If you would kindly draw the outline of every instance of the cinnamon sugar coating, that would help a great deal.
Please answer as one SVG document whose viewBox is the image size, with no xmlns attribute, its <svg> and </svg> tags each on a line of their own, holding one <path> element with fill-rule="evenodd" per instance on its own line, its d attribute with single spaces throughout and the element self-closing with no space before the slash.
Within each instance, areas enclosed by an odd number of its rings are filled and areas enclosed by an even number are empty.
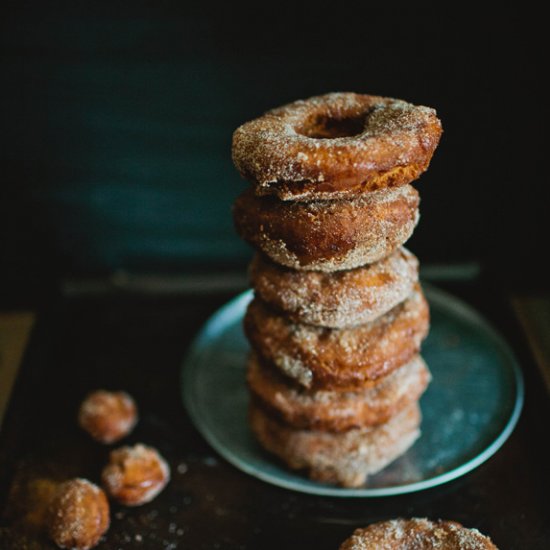
<svg viewBox="0 0 550 550">
<path fill-rule="evenodd" d="M 167 463 L 155 449 L 138 443 L 134 447 L 125 446 L 111 452 L 109 464 L 105 467 L 102 473 L 102 482 L 109 495 L 122 504 L 129 506 L 138 506 L 151 501 L 163 490 L 170 478 L 170 470 Z"/>
<path fill-rule="evenodd" d="M 108 502 L 104 492 L 98 487 L 87 480 L 76 478 L 63 483 L 57 489 L 51 505 L 50 537 L 61 548 L 81 550 L 87 550 L 97 545 L 101 537 L 107 530 L 110 523 Z"/>
<path fill-rule="evenodd" d="M 269 111 L 262 116 L 239 127 L 233 134 L 232 155 L 234 164 L 244 178 L 250 180 L 257 195 L 273 194 L 284 200 L 311 200 L 349 197 L 383 188 L 410 183 L 426 170 L 439 141 L 442 131 L 441 124 L 433 109 L 390 98 L 341 92 L 323 95 L 297 101 Z"/>
<path fill-rule="evenodd" d="M 314 271 L 298 271 L 275 264 L 263 255 L 257 254 L 252 261 L 249 272 L 252 286 L 259 297 L 275 309 L 283 313 L 292 321 L 332 328 L 346 328 L 370 322 L 382 315 L 401 302 L 412 292 L 414 286 L 418 281 L 418 259 L 405 248 L 400 248 L 389 256 L 377 262 L 350 270 L 346 270 L 330 273 Z"/>
<path fill-rule="evenodd" d="M 365 388 L 357 391 L 310 391 L 296 386 L 274 369 L 261 363 L 256 355 L 252 353 L 248 362 L 247 381 L 252 395 L 263 407 L 289 426 L 296 428 L 325 431 L 340 432 L 356 428 L 378 425 L 387 421 L 400 411 L 419 399 L 429 383 L 430 374 L 421 356 L 416 356 L 409 362 L 388 375 L 373 382 Z"/>
<path fill-rule="evenodd" d="M 369 382 L 388 374 L 413 358 L 419 351 L 422 340 L 426 337 L 429 326 L 429 307 L 418 284 L 409 297 L 384 315 L 369 323 L 348 329 L 329 329 L 291 322 L 287 318 L 276 313 L 256 298 L 250 303 L 244 319 L 245 332 L 254 351 L 267 363 L 275 366 L 286 375 L 305 387 L 316 389 L 359 389 Z"/>
<path fill-rule="evenodd" d="M 129 434 L 137 423 L 137 407 L 132 397 L 125 392 L 110 392 L 103 390 L 98 390 L 88 395 L 81 405 L 78 414 L 78 421 L 80 426 L 99 442 L 107 444 L 115 442 Z"/>
<path fill-rule="evenodd" d="M 280 422 L 267 413 L 260 407 L 252 403 L 250 409 L 250 420 L 252 430 L 260 444 L 268 451 L 276 455 L 292 469 L 307 471 L 310 478 L 318 481 L 340 485 L 344 487 L 358 487 L 364 484 L 368 476 L 379 471 L 405 452 L 419 436 L 420 410 L 416 403 L 408 407 L 383 424 L 370 428 L 355 429 L 340 433 L 294 429 Z"/>
<path fill-rule="evenodd" d="M 236 228 L 241 237 L 276 263 L 298 270 L 313 270 L 329 272 L 351 269 L 375 262 L 389 255 L 410 237 L 419 219 L 419 197 L 417 192 L 410 184 L 394 189 L 385 189 L 367 194 L 352 200 L 301 202 L 284 202 L 272 197 L 256 197 L 250 189 L 238 197 L 233 206 L 233 215 Z"/>
<path fill-rule="evenodd" d="M 477 529 L 467 528 L 457 522 L 441 520 L 433 521 L 423 518 L 414 518 L 410 519 L 395 519 L 375 523 L 365 528 L 356 530 L 351 537 L 340 546 L 340 550 L 497 550 L 497 548 L 488 537 L 480 533 Z"/>
</svg>

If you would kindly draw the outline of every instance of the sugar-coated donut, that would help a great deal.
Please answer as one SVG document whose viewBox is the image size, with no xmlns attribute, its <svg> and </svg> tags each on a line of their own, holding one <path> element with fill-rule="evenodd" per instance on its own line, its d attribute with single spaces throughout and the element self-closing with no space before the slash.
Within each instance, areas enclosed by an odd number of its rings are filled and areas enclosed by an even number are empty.
<svg viewBox="0 0 550 550">
<path fill-rule="evenodd" d="M 364 484 L 367 477 L 379 471 L 408 450 L 418 437 L 421 415 L 417 402 L 408 407 L 393 417 L 387 422 L 376 427 L 350 430 L 340 433 L 294 429 L 274 418 L 260 407 L 252 402 L 250 409 L 250 420 L 252 430 L 260 444 L 267 450 L 280 458 L 292 469 L 306 469 L 310 478 L 318 481 L 340 485 L 346 487 L 358 487 Z"/>
<path fill-rule="evenodd" d="M 96 546 L 109 527 L 110 523 L 110 516 L 109 505 L 105 493 L 99 487 L 84 478 L 75 478 L 60 484 L 56 491 L 51 504 L 51 519 L 49 527 L 49 535 L 59 548 L 79 550 L 88 550 Z"/>
<path fill-rule="evenodd" d="M 251 181 L 257 195 L 272 194 L 284 200 L 332 199 L 353 196 L 385 187 L 395 186 L 411 182 L 426 170 L 442 133 L 441 124 L 433 109 L 390 98 L 341 92 L 328 94 L 297 101 L 269 111 L 262 116 L 238 127 L 233 136 L 232 153 L 234 164 L 243 177 Z"/>
<path fill-rule="evenodd" d="M 402 247 L 391 255 L 377 262 L 353 269 L 329 273 L 314 271 L 299 271 L 281 266 L 269 260 L 266 256 L 258 254 L 253 258 L 249 271 L 252 286 L 259 297 L 275 309 L 283 313 L 290 319 L 297 322 L 333 328 L 346 328 L 373 321 L 401 302 L 411 293 L 414 286 L 418 281 L 418 259 L 406 249 Z"/>
<path fill-rule="evenodd" d="M 410 237 L 419 219 L 419 194 L 410 184 L 393 189 L 384 189 L 350 200 L 302 202 L 285 202 L 273 197 L 257 197 L 249 189 L 234 202 L 233 213 L 236 229 L 241 237 L 276 263 L 297 270 L 313 270 L 329 272 L 354 268 L 375 262 L 389 255 Z"/>
<path fill-rule="evenodd" d="M 421 342 L 427 334 L 429 326 L 429 307 L 418 284 L 411 295 L 402 303 L 370 323 L 347 329 L 329 329 L 291 322 L 286 317 L 276 313 L 257 298 L 250 303 L 244 319 L 244 329 L 254 351 L 266 362 L 277 367 L 286 375 L 306 387 L 317 389 L 346 389 L 355 390 L 403 365 L 419 352 Z"/>
<path fill-rule="evenodd" d="M 132 447 L 125 446 L 111 452 L 109 462 L 102 471 L 102 482 L 109 495 L 120 503 L 129 506 L 138 506 L 151 501 L 163 490 L 170 478 L 170 467 L 156 449 L 142 444 L 138 444 Z"/>
<path fill-rule="evenodd" d="M 129 434 L 137 422 L 138 417 L 136 404 L 132 397 L 125 392 L 111 392 L 103 390 L 98 390 L 89 394 L 82 403 L 79 409 L 78 418 L 79 425 L 95 439 L 101 443 L 108 444 L 115 442 Z"/>
<path fill-rule="evenodd" d="M 357 391 L 308 391 L 291 383 L 275 369 L 261 363 L 256 354 L 252 353 L 249 357 L 247 375 L 248 385 L 253 396 L 266 409 L 286 424 L 295 428 L 337 432 L 358 428 L 382 424 L 409 405 L 418 400 L 430 381 L 430 374 L 422 358 L 418 355 L 409 362 L 386 376 L 375 381 L 365 388 Z"/>
<path fill-rule="evenodd" d="M 435 549 L 444 550 L 498 550 L 491 540 L 476 529 L 463 527 L 459 522 L 442 520 L 434 521 L 422 518 L 403 519 L 399 518 L 375 523 L 365 528 L 357 529 L 350 538 L 341 545 L 339 550 L 431 550 Z"/>
</svg>

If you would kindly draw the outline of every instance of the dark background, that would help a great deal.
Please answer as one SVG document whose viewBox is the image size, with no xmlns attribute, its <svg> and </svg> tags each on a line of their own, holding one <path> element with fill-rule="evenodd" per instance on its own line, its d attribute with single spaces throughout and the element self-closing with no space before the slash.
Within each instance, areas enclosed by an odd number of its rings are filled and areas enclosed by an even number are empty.
<svg viewBox="0 0 550 550">
<path fill-rule="evenodd" d="M 543 196 L 544 182 L 546 91 L 538 80 L 545 68 L 541 14 L 500 5 L 493 13 L 483 13 L 462 3 L 436 7 L 383 8 L 374 3 L 337 3 L 291 8 L 269 3 L 252 10 L 239 8 L 230 2 L 220 6 L 203 3 L 197 6 L 141 1 L 109 4 L 104 9 L 76 1 L 64 7 L 31 2 L 2 10 L 2 198 L 0 204 L 0 285 L 9 300 L 39 298 L 64 278 L 106 276 L 120 269 L 131 273 L 174 274 L 243 271 L 250 252 L 233 231 L 229 205 L 245 185 L 231 165 L 230 151 L 231 133 L 239 124 L 279 104 L 316 94 L 340 90 L 393 96 L 436 108 L 446 131 L 429 170 L 419 181 L 422 220 L 409 244 L 423 262 L 479 261 L 486 272 L 508 286 L 534 286 L 546 281 L 543 264 L 548 233 L 547 201 Z"/>
</svg>

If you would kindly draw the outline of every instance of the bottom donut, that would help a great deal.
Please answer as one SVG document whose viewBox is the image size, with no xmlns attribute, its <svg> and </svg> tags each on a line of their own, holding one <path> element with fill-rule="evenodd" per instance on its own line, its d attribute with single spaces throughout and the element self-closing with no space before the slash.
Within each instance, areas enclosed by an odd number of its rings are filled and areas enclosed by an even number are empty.
<svg viewBox="0 0 550 550">
<path fill-rule="evenodd" d="M 373 549 L 396 550 L 430 550 L 434 549 L 447 550 L 498 550 L 489 537 L 484 535 L 474 528 L 467 528 L 458 522 L 443 520 L 432 521 L 426 518 L 419 518 L 405 519 L 399 518 L 372 524 L 365 528 L 357 529 L 352 536 L 343 542 L 338 550 L 364 550 Z"/>
<path fill-rule="evenodd" d="M 252 430 L 260 444 L 268 451 L 282 459 L 290 469 L 307 471 L 310 478 L 314 480 L 350 488 L 364 485 L 368 476 L 377 473 L 407 451 L 420 435 L 421 412 L 417 402 L 398 413 L 387 422 L 376 427 L 355 429 L 340 433 L 335 433 L 291 428 L 272 417 L 253 401 L 250 406 L 250 421 Z"/>
</svg>

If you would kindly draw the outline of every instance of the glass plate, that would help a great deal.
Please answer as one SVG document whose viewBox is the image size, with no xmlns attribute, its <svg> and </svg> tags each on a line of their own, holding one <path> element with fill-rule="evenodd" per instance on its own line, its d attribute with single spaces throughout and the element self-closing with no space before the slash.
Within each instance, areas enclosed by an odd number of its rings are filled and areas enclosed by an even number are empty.
<svg viewBox="0 0 550 550">
<path fill-rule="evenodd" d="M 183 366 L 182 387 L 184 403 L 195 425 L 212 447 L 231 463 L 245 472 L 267 482 L 289 489 L 312 494 L 348 497 L 368 497 L 394 495 L 427 489 L 464 475 L 491 457 L 509 437 L 518 419 L 523 401 L 523 380 L 516 361 L 507 344 L 491 326 L 472 308 L 456 298 L 436 288 L 424 286 L 431 310 L 431 330 L 422 348 L 422 354 L 432 373 L 433 380 L 420 402 L 423 415 L 421 436 L 409 451 L 382 471 L 368 479 L 368 486 L 353 489 L 341 488 L 312 481 L 298 473 L 288 470 L 276 459 L 262 450 L 250 432 L 247 419 L 248 393 L 245 382 L 245 363 L 249 347 L 241 328 L 243 315 L 252 296 L 252 291 L 244 292 L 217 311 L 205 325 L 191 347 Z"/>
</svg>

